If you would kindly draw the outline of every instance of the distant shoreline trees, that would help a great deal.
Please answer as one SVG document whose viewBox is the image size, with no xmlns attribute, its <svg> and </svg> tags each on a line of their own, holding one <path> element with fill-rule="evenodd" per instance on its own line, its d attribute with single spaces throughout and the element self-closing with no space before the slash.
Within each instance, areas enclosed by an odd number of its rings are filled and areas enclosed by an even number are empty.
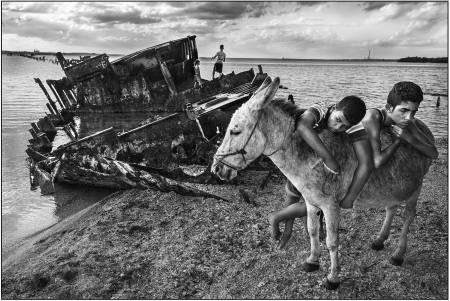
<svg viewBox="0 0 450 301">
<path fill-rule="evenodd" d="M 401 58 L 397 61 L 400 62 L 413 62 L 432 63 L 448 63 L 448 57 L 430 58 L 424 57 L 420 57 L 414 56 L 416 57 L 411 57 Z"/>
</svg>

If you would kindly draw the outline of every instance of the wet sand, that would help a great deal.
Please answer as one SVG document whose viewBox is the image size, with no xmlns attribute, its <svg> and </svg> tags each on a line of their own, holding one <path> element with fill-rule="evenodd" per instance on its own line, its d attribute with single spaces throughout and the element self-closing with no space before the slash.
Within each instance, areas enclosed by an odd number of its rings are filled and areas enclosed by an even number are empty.
<svg viewBox="0 0 450 301">
<path fill-rule="evenodd" d="M 402 225 L 403 206 L 397 213 L 391 229 L 391 235 L 382 251 L 371 250 L 370 244 L 381 227 L 384 217 L 383 209 L 375 209 L 352 211 L 343 209 L 340 230 L 341 287 L 336 291 L 327 291 L 322 285 L 331 261 L 323 243 L 320 271 L 305 274 L 301 267 L 309 252 L 309 240 L 301 220 L 296 220 L 293 236 L 283 251 L 277 250 L 275 243 L 271 241 L 268 214 L 282 208 L 284 197 L 284 178 L 280 175 L 272 175 L 265 189 L 255 191 L 255 187 L 263 181 L 268 172 L 246 171 L 240 176 L 238 185 L 196 185 L 197 187 L 228 197 L 230 203 L 213 199 L 181 196 L 174 193 L 163 193 L 150 190 L 130 190 L 116 193 L 16 245 L 14 249 L 2 253 L 2 299 L 40 298 L 61 299 L 108 298 L 131 299 L 145 298 L 150 299 L 190 298 L 201 299 L 313 299 L 448 299 L 448 143 L 446 139 L 438 139 L 437 144 L 440 155 L 433 163 L 425 178 L 417 210 L 417 216 L 410 229 L 407 253 L 403 265 L 399 267 L 389 264 L 389 258 L 396 246 Z M 254 199 L 254 205 L 240 196 L 239 189 L 245 189 Z"/>
</svg>

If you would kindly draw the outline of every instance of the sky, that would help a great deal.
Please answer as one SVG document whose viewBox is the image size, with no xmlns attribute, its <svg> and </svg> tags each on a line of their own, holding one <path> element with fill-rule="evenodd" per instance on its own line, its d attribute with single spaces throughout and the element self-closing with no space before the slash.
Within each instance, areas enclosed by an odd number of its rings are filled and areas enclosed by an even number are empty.
<svg viewBox="0 0 450 301">
<path fill-rule="evenodd" d="M 114 54 L 128 54 L 157 44 L 195 34 L 200 58 L 214 55 L 220 44 L 224 44 L 227 57 L 257 58 L 346 59 L 366 58 L 370 49 L 372 58 L 396 59 L 408 56 L 443 57 L 448 55 L 448 10 L 446 2 L 258 2 L 165 2 L 2 2 L 2 50 L 29 50 L 75 52 L 88 52 Z"/>
</svg>

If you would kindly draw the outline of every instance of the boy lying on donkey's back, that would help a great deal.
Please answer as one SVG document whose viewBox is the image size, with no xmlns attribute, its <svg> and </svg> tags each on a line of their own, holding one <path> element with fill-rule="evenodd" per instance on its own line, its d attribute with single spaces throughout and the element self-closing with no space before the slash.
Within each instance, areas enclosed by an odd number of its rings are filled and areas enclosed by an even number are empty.
<svg viewBox="0 0 450 301">
<path fill-rule="evenodd" d="M 323 129 L 327 129 L 337 134 L 344 133 L 348 135 L 352 142 L 355 153 L 358 160 L 358 165 L 353 175 L 353 179 L 345 196 L 340 202 L 343 206 L 349 206 L 346 204 L 352 204 L 364 186 L 373 168 L 370 144 L 367 138 L 367 134 L 361 122 L 366 112 L 366 107 L 364 102 L 359 98 L 355 96 L 347 96 L 336 104 L 328 107 L 318 104 L 313 105 L 300 116 L 296 130 L 303 139 L 321 158 L 316 162 L 315 167 L 322 161 L 326 170 L 335 175 L 339 175 L 340 167 L 318 135 L 318 132 Z M 292 229 L 293 218 L 306 216 L 307 212 L 305 202 L 300 203 L 301 193 L 288 181 L 285 188 L 287 193 L 286 202 L 288 206 L 277 213 L 270 216 L 273 238 L 278 240 L 281 235 L 278 225 L 281 220 L 288 220 L 285 229 Z M 282 248 L 287 241 L 289 234 L 290 233 L 285 233 L 283 240 L 279 243 Z"/>
<path fill-rule="evenodd" d="M 368 109 L 361 123 L 365 128 L 370 144 L 373 166 L 378 168 L 387 162 L 393 155 L 401 143 L 407 143 L 429 158 L 435 159 L 438 155 L 434 142 L 430 140 L 429 136 L 420 129 L 426 127 L 420 120 L 414 118 L 415 115 L 423 98 L 423 93 L 420 87 L 412 82 L 398 82 L 393 87 L 388 96 L 385 109 Z M 301 217 L 306 215 L 306 210 L 305 206 L 296 202 L 300 199 L 301 195 L 289 182 L 286 186 L 287 198 L 287 204 L 297 203 L 280 211 L 280 212 L 270 217 L 274 238 L 278 240 L 281 235 L 278 228 L 279 221 L 286 220 L 285 232 L 279 246 L 284 247 L 290 236 L 294 217 Z M 357 173 L 355 171 L 354 178 L 345 198 L 341 204 L 342 208 L 352 208 L 355 198 L 364 186 L 365 181 L 361 183 L 361 189 L 357 190 L 352 187 Z M 392 133 L 397 137 L 391 145 L 381 150 L 380 134 L 382 129 L 387 127 L 391 127 Z M 378 239 L 382 246 L 384 240 L 387 239 L 388 233 L 382 230 L 379 235 Z M 356 195 L 350 193 L 352 189 L 356 191 Z M 355 149 L 358 159 L 360 158 L 356 148 Z M 382 229 L 389 229 L 388 225 Z M 347 197 L 352 194 L 355 197 Z"/>
</svg>

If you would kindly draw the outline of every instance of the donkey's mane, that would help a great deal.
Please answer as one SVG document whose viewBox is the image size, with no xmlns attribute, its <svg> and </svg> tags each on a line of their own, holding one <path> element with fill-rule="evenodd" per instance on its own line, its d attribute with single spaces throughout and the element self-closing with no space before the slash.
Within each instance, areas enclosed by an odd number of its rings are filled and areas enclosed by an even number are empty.
<svg viewBox="0 0 450 301">
<path fill-rule="evenodd" d="M 302 114 L 306 111 L 306 109 L 298 107 L 296 104 L 286 100 L 283 98 L 277 98 L 272 101 L 272 105 L 275 107 L 280 109 L 285 113 L 294 119 L 295 123 L 295 129 L 297 125 L 297 122 Z"/>
</svg>

